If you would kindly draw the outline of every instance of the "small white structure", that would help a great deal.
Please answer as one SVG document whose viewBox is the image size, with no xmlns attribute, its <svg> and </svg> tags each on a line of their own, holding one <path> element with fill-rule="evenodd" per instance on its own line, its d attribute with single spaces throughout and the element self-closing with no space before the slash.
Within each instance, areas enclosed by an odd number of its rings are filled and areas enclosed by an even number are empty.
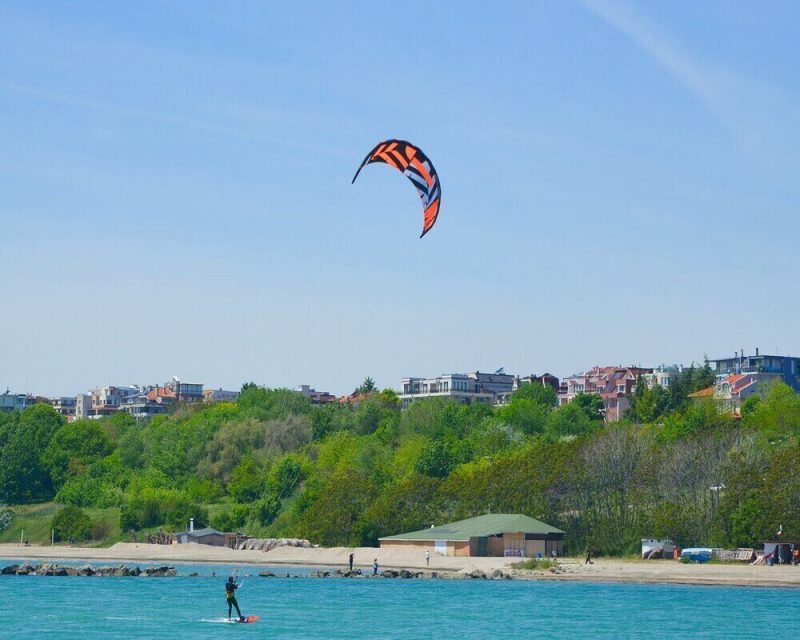
<svg viewBox="0 0 800 640">
<path fill-rule="evenodd" d="M 668 539 L 643 538 L 641 541 L 641 556 L 643 559 L 662 558 L 672 558 L 676 544 L 672 540 Z"/>
</svg>

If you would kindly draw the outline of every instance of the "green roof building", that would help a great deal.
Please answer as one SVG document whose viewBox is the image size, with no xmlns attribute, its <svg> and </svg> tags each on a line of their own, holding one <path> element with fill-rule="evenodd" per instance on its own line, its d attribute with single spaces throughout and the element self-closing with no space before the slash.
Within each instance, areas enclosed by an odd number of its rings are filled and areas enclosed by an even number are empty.
<svg viewBox="0 0 800 640">
<path fill-rule="evenodd" d="M 422 552 L 426 550 L 446 556 L 491 556 L 524 557 L 549 556 L 554 552 L 562 556 L 564 532 L 543 522 L 522 514 L 488 514 L 422 530 L 379 538 L 381 548 L 417 550 Z"/>
</svg>

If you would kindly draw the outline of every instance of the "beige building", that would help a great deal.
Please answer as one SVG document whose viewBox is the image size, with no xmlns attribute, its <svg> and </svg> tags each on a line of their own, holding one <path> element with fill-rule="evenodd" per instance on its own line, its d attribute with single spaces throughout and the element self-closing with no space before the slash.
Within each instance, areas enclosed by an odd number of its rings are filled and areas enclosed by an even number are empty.
<svg viewBox="0 0 800 640">
<path fill-rule="evenodd" d="M 382 548 L 412 550 L 422 552 L 426 550 L 443 556 L 496 557 L 525 557 L 550 556 L 554 551 L 559 556 L 563 554 L 563 544 L 564 532 L 541 521 L 519 514 L 487 514 L 476 517 L 422 530 L 386 537 L 378 539 Z"/>
</svg>

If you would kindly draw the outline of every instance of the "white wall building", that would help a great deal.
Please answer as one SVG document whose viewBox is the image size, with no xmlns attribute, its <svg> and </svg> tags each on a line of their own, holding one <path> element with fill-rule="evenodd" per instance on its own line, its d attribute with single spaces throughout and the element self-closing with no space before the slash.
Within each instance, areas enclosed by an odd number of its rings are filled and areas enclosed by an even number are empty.
<svg viewBox="0 0 800 640">
<path fill-rule="evenodd" d="M 404 408 L 414 401 L 424 398 L 440 397 L 449 398 L 463 404 L 470 404 L 478 402 L 492 405 L 503 404 L 513 389 L 515 377 L 509 374 L 501 373 L 488 374 L 475 371 L 471 373 L 463 374 L 445 374 L 432 378 L 409 377 L 401 380 L 401 388 L 399 396 Z"/>
</svg>

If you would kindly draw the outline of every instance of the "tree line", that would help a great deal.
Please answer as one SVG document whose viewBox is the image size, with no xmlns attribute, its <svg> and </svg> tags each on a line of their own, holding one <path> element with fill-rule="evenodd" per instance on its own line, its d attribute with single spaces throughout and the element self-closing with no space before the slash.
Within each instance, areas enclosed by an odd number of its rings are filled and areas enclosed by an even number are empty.
<svg viewBox="0 0 800 640">
<path fill-rule="evenodd" d="M 184 529 L 188 521 L 253 535 L 302 537 L 324 545 L 376 545 L 379 537 L 490 512 L 526 513 L 567 531 L 566 548 L 574 553 L 589 547 L 599 554 L 633 553 L 644 536 L 672 537 L 679 545 L 755 546 L 772 537 L 781 524 L 787 539 L 800 539 L 800 397 L 779 381 L 744 403 L 741 419 L 719 412 L 712 401 L 689 401 L 687 395 L 709 383 L 708 368 L 689 368 L 669 390 L 638 383 L 627 420 L 605 425 L 600 397 L 589 393 L 560 408 L 551 387 L 524 384 L 505 406 L 463 405 L 444 399 L 420 399 L 401 412 L 398 396 L 391 390 L 378 391 L 366 380 L 358 403 L 315 406 L 298 393 L 246 384 L 237 402 L 182 407 L 138 425 L 126 414 L 69 423 L 46 404 L 0 415 L 0 501 L 14 505 L 53 500 L 73 508 L 119 506 L 122 530 Z M 90 530 L 74 508 L 68 516 Z"/>
</svg>

